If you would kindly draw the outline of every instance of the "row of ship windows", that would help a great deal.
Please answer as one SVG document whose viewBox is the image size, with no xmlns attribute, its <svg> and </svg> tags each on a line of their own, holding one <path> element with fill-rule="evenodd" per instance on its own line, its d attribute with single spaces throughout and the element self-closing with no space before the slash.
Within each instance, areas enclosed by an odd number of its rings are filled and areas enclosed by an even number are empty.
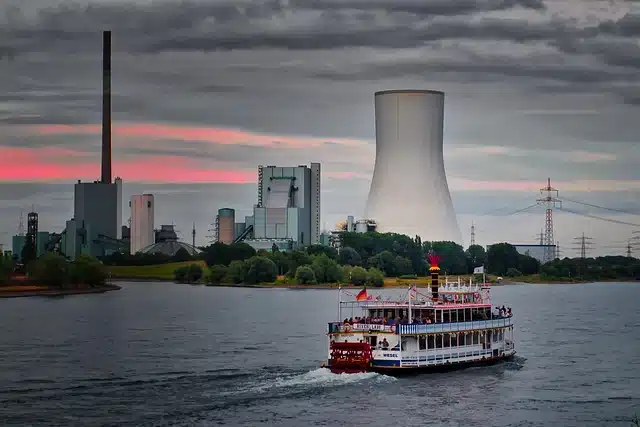
<svg viewBox="0 0 640 427">
<path fill-rule="evenodd" d="M 492 341 L 496 342 L 504 340 L 504 331 L 494 331 L 481 335 L 479 331 L 466 334 L 461 333 L 453 336 L 451 333 L 423 336 L 418 336 L 418 344 L 420 350 L 437 348 L 450 347 L 465 346 L 483 344 L 487 344 Z"/>
</svg>

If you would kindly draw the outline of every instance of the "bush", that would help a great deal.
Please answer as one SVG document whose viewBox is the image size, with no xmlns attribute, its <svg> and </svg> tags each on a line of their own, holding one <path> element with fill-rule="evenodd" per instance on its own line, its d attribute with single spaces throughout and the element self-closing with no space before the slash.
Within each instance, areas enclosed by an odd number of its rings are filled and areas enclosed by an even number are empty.
<svg viewBox="0 0 640 427">
<path fill-rule="evenodd" d="M 405 280 L 416 279 L 417 277 L 417 275 L 415 274 L 407 274 L 399 276 L 399 279 L 407 279 Z"/>
<path fill-rule="evenodd" d="M 223 279 L 224 283 L 231 283 L 236 284 L 243 283 L 245 279 L 246 271 L 247 270 L 245 261 L 235 260 L 230 263 L 227 273 L 227 276 Z"/>
<path fill-rule="evenodd" d="M 508 277 L 515 277 L 522 276 L 522 274 L 518 269 L 514 268 L 508 268 L 505 275 Z"/>
<path fill-rule="evenodd" d="M 196 283 L 200 281 L 203 276 L 203 271 L 202 267 L 198 264 L 190 264 L 189 266 L 185 266 L 177 268 L 174 272 L 174 277 L 177 282 L 182 283 Z"/>
<path fill-rule="evenodd" d="M 223 281 L 228 274 L 229 268 L 223 265 L 214 265 L 209 269 L 209 273 L 207 279 L 208 283 L 214 284 L 218 284 L 223 283 Z"/>
<path fill-rule="evenodd" d="M 203 277 L 203 269 L 201 265 L 199 264 L 190 264 L 187 271 L 187 279 L 189 283 L 196 283 L 200 281 Z"/>
<path fill-rule="evenodd" d="M 32 277 L 40 284 L 48 286 L 61 288 L 67 286 L 70 282 L 70 270 L 69 265 L 65 258 L 55 253 L 46 253 L 30 265 L 30 276 Z"/>
<path fill-rule="evenodd" d="M 382 287 L 384 284 L 384 277 L 383 272 L 375 268 L 372 268 L 367 271 L 367 284 L 368 284 L 375 287 Z"/>
<path fill-rule="evenodd" d="M 71 282 L 77 285 L 80 284 L 86 285 L 92 287 L 105 285 L 107 277 L 107 272 L 104 265 L 97 259 L 84 254 L 79 255 L 77 258 L 72 268 L 70 268 L 71 276 Z"/>
<path fill-rule="evenodd" d="M 350 272 L 348 279 L 350 284 L 362 286 L 366 284 L 368 277 L 368 273 L 364 268 L 360 267 L 353 267 Z"/>
<path fill-rule="evenodd" d="M 308 266 L 301 266 L 297 268 L 295 276 L 296 283 L 301 284 L 317 284 L 316 277 L 312 268 Z"/>
</svg>

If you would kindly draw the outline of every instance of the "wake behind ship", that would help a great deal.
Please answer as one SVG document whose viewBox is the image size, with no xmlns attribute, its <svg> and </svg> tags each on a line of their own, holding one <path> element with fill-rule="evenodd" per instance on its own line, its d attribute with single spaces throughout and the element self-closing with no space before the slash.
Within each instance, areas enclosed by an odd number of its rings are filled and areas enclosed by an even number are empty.
<svg viewBox="0 0 640 427">
<path fill-rule="evenodd" d="M 339 320 L 345 312 L 352 317 L 328 324 L 329 353 L 326 367 L 335 373 L 379 372 L 392 373 L 415 371 L 453 369 L 476 364 L 489 364 L 511 358 L 516 354 L 513 336 L 513 320 L 510 309 L 500 308 L 493 310 L 490 295 L 490 287 L 485 280 L 480 284 L 445 283 L 443 287 L 439 283 L 439 257 L 431 253 L 429 257 L 431 277 L 431 296 L 424 295 L 413 285 L 404 298 L 395 301 L 374 299 L 367 294 L 366 288 L 356 295 L 355 301 L 342 301 L 342 290 L 340 290 Z M 359 310 L 360 316 L 353 317 Z"/>
</svg>

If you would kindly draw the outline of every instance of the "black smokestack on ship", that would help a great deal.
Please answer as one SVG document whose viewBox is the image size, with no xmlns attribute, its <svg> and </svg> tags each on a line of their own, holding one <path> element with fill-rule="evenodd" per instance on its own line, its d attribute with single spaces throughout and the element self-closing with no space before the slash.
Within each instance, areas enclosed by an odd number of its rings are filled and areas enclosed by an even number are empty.
<svg viewBox="0 0 640 427">
<path fill-rule="evenodd" d="M 103 31 L 103 70 L 102 77 L 103 81 L 102 108 L 102 156 L 101 183 L 111 183 L 111 93 L 111 31 Z"/>
<path fill-rule="evenodd" d="M 438 265 L 441 258 L 439 255 L 437 255 L 431 250 L 427 256 L 430 266 L 429 270 L 431 274 L 431 284 L 432 300 L 436 303 L 439 299 L 439 294 L 438 290 L 439 286 L 439 275 L 440 269 Z"/>
</svg>

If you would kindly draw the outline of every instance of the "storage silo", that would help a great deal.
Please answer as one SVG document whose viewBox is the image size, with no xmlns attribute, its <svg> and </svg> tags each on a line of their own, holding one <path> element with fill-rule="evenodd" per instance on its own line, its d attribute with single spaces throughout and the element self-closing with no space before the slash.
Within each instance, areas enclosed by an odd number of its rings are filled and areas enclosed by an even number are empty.
<svg viewBox="0 0 640 427">
<path fill-rule="evenodd" d="M 446 178 L 443 155 L 444 92 L 427 90 L 390 90 L 375 93 L 376 160 L 365 215 L 377 222 L 379 232 L 391 232 L 414 236 L 419 235 L 424 241 L 451 241 L 463 243 L 453 206 Z"/>
<path fill-rule="evenodd" d="M 132 195 L 130 202 L 131 218 L 130 241 L 130 253 L 134 254 L 147 247 L 155 243 L 154 220 L 154 212 L 155 204 L 153 194 L 143 194 L 141 195 Z"/>
<path fill-rule="evenodd" d="M 233 243 L 234 238 L 235 226 L 235 210 L 230 208 L 223 208 L 218 210 L 218 241 L 225 244 L 229 244 Z"/>
</svg>

